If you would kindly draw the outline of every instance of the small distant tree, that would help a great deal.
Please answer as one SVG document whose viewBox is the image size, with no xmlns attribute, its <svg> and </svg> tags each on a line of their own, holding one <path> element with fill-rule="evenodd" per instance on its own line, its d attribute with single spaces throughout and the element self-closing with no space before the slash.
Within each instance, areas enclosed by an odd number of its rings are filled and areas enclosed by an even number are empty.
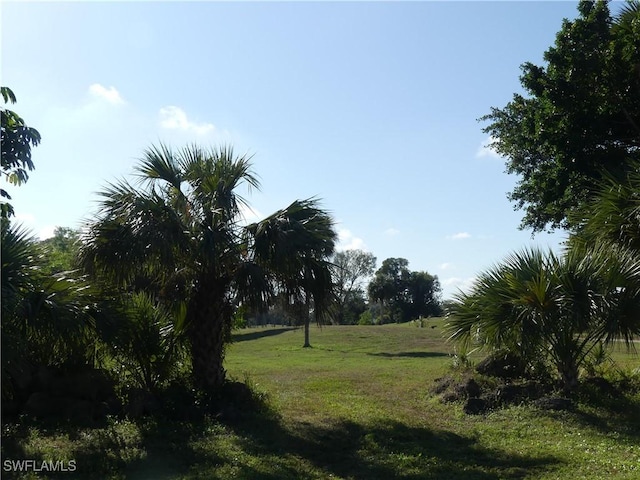
<svg viewBox="0 0 640 480">
<path fill-rule="evenodd" d="M 410 319 L 420 317 L 438 316 L 442 314 L 442 309 L 440 299 L 441 288 L 437 276 L 432 275 L 427 272 L 421 271 L 415 271 L 410 274 L 408 285 L 408 302 L 406 316 Z"/>
<path fill-rule="evenodd" d="M 32 161 L 31 148 L 37 146 L 41 140 L 39 132 L 34 128 L 27 126 L 22 118 L 15 112 L 4 107 L 0 107 L 1 130 L 0 134 L 1 140 L 1 169 L 5 180 L 12 185 L 20 185 L 28 181 L 28 171 L 32 171 L 35 167 Z M 3 200 L 1 211 L 2 218 L 8 218 L 14 214 L 13 206 L 6 200 L 11 200 L 11 196 L 4 188 L 0 188 L 0 196 Z M 16 103 L 16 96 L 9 87 L 0 87 L 0 92 L 5 103 Z"/>
<path fill-rule="evenodd" d="M 359 315 L 366 309 L 364 290 L 364 281 L 373 275 L 376 263 L 376 258 L 372 253 L 361 250 L 347 250 L 338 252 L 333 257 L 334 272 L 333 276 L 336 289 L 336 306 L 333 318 L 335 323 L 344 324 L 342 323 L 353 324 L 357 323 Z"/>
<path fill-rule="evenodd" d="M 374 302 L 379 302 L 383 307 L 384 312 L 382 316 L 396 322 L 404 322 L 420 316 L 432 316 L 441 314 L 440 297 L 441 288 L 437 277 L 426 272 L 410 271 L 408 267 L 408 261 L 403 258 L 390 258 L 383 261 L 381 268 L 377 270 L 369 286 L 369 297 Z"/>
<path fill-rule="evenodd" d="M 409 279 L 411 274 L 408 268 L 408 260 L 401 258 L 388 258 L 383 261 L 381 266 L 375 273 L 374 277 L 368 287 L 370 299 L 375 302 L 379 302 L 384 308 L 391 319 L 396 322 L 405 321 L 403 308 L 407 301 L 407 288 Z"/>
<path fill-rule="evenodd" d="M 311 315 L 319 325 L 329 318 L 329 308 L 335 300 L 335 292 L 329 258 L 334 254 L 336 236 L 333 220 L 329 213 L 319 208 L 317 200 L 296 201 L 286 209 L 280 210 L 258 223 L 247 227 L 247 236 L 252 237 L 255 254 L 275 273 L 274 277 L 279 283 L 281 292 L 291 305 L 299 308 L 304 326 L 304 347 L 310 347 L 310 325 Z"/>
</svg>

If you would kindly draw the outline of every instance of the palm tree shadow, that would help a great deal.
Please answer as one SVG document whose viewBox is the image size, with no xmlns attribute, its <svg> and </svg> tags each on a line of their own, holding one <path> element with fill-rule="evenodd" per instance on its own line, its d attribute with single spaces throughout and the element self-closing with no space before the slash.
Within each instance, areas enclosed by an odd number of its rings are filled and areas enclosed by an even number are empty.
<svg viewBox="0 0 640 480">
<path fill-rule="evenodd" d="M 236 343 L 237 342 L 248 341 L 278 335 L 289 331 L 296 330 L 296 327 L 282 327 L 280 328 L 276 328 L 247 333 L 237 334 L 232 334 L 232 342 Z"/>
<path fill-rule="evenodd" d="M 343 421 L 323 427 L 302 423 L 290 428 L 283 427 L 278 420 L 254 421 L 233 427 L 244 441 L 243 449 L 253 455 L 280 457 L 285 454 L 294 455 L 306 460 L 329 477 L 379 479 L 471 479 L 484 480 L 520 478 L 535 475 L 535 471 L 546 472 L 561 461 L 551 456 L 525 456 L 479 446 L 475 439 L 446 431 L 408 426 L 399 422 L 388 422 L 372 427 L 367 427 L 351 421 Z M 248 470 L 244 478 L 264 478 L 252 477 Z M 288 478 L 298 478 L 294 475 Z"/>
<path fill-rule="evenodd" d="M 598 429 L 603 433 L 609 433 L 613 430 L 635 442 L 640 441 L 640 400 L 637 396 L 633 397 L 631 393 L 617 390 L 607 390 L 586 386 L 579 392 L 581 402 L 594 408 L 587 409 L 579 408 L 575 411 L 577 420 L 587 426 Z"/>
<path fill-rule="evenodd" d="M 392 358 L 398 357 L 415 358 L 426 358 L 441 357 L 445 357 L 450 356 L 446 353 L 438 352 L 428 352 L 415 351 L 411 352 L 400 352 L 392 353 L 386 352 L 372 353 L 368 353 L 368 355 L 381 357 Z"/>
</svg>

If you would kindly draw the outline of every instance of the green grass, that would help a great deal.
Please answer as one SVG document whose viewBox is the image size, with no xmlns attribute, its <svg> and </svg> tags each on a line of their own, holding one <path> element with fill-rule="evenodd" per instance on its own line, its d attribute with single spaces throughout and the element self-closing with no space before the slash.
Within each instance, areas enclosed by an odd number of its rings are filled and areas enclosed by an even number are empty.
<svg viewBox="0 0 640 480">
<path fill-rule="evenodd" d="M 251 384 L 254 391 L 266 398 L 272 412 L 246 415 L 226 425 L 213 419 L 190 423 L 153 420 L 136 422 L 112 420 L 100 428 L 76 430 L 58 426 L 45 427 L 27 423 L 5 427 L 2 458 L 76 459 L 77 471 L 50 478 L 255 479 L 341 478 L 346 479 L 553 479 L 640 478 L 640 395 L 617 399 L 585 397 L 572 412 L 551 412 L 520 405 L 481 416 L 465 416 L 461 404 L 444 404 L 429 392 L 435 378 L 452 373 L 451 346 L 442 342 L 442 320 L 433 320 L 423 329 L 410 324 L 403 325 L 312 328 L 311 337 L 312 348 L 302 349 L 302 330 L 277 328 L 243 330 L 234 334 L 235 342 L 228 348 L 226 366 L 230 377 Z M 640 367 L 640 358 L 617 349 L 612 356 L 629 371 Z M 472 362 L 482 358 L 475 353 Z"/>
</svg>

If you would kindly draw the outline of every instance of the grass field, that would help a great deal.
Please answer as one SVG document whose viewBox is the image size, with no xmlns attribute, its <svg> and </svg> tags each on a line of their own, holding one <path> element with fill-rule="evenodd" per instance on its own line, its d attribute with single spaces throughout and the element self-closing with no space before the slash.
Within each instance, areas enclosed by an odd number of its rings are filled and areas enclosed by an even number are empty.
<svg viewBox="0 0 640 480">
<path fill-rule="evenodd" d="M 583 398 L 571 412 L 542 411 L 530 406 L 516 406 L 479 416 L 465 416 L 460 403 L 444 404 L 429 391 L 437 377 L 460 374 L 451 369 L 453 348 L 442 341 L 442 320 L 433 320 L 421 329 L 412 324 L 381 326 L 334 326 L 311 330 L 312 348 L 302 349 L 303 331 L 284 328 L 247 329 L 237 332 L 226 356 L 229 377 L 248 383 L 268 407 L 259 413 L 246 415 L 231 411 L 232 421 L 222 422 L 212 419 L 190 423 L 153 420 L 135 422 L 114 420 L 99 428 L 76 430 L 58 426 L 43 427 L 32 424 L 5 426 L 2 458 L 75 460 L 78 469 L 72 473 L 59 473 L 49 478 L 242 479 L 392 479 L 636 479 L 640 478 L 640 395 L 622 398 Z M 628 372 L 640 367 L 639 357 L 616 350 L 614 357 Z M 2 478 L 44 478 L 5 472 Z"/>
</svg>

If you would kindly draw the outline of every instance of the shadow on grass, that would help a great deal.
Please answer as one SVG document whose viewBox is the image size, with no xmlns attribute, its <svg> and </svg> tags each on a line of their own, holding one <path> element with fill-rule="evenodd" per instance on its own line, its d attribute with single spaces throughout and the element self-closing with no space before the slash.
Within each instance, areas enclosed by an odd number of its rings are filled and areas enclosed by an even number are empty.
<svg viewBox="0 0 640 480">
<path fill-rule="evenodd" d="M 128 479 L 169 480 L 181 478 L 207 478 L 198 476 L 198 471 L 212 465 L 224 464 L 228 459 L 219 457 L 214 449 L 198 448 L 198 441 L 208 434 L 207 427 L 214 425 L 223 432 L 225 428 L 221 424 L 202 422 L 185 422 L 145 419 L 138 422 L 119 422 L 106 426 L 85 427 L 30 421 L 3 427 L 2 458 L 17 463 L 23 460 L 34 460 L 39 470 L 34 478 L 34 467 L 31 472 L 9 471 L 3 470 L 2 479 L 29 479 L 36 478 L 53 479 Z M 41 468 L 42 462 L 63 462 L 68 470 L 50 471 Z M 37 436 L 37 452 L 23 446 L 33 434 Z M 187 475 L 195 465 L 194 477 Z M 73 470 L 69 470 L 69 460 L 73 460 Z"/>
<path fill-rule="evenodd" d="M 234 383 L 232 390 L 234 402 L 221 405 L 218 416 L 226 420 L 224 424 L 209 417 L 194 421 L 186 421 L 143 419 L 136 422 L 112 421 L 107 427 L 77 429 L 71 426 L 60 426 L 48 430 L 36 425 L 38 436 L 52 445 L 40 455 L 44 460 L 49 455 L 56 456 L 57 442 L 63 442 L 63 449 L 76 461 L 77 471 L 71 475 L 67 472 L 52 474 L 47 478 L 114 478 L 167 480 L 172 479 L 219 479 L 234 478 L 267 480 L 313 478 L 434 480 L 443 479 L 493 480 L 532 477 L 551 471 L 559 464 L 559 460 L 550 456 L 519 455 L 481 446 L 476 439 L 442 430 L 409 426 L 400 422 L 382 421 L 369 425 L 344 420 L 330 421 L 323 425 L 300 422 L 284 423 L 261 397 L 246 397 L 245 389 Z M 7 446 L 5 434 L 2 448 L 3 458 L 28 458 L 30 454 L 20 447 L 30 433 L 29 426 L 22 424 L 9 433 L 17 440 Z"/>
<path fill-rule="evenodd" d="M 144 455 L 127 464 L 125 468 L 127 479 L 136 480 L 168 480 L 185 477 L 191 470 L 196 478 L 206 478 L 203 476 L 197 476 L 198 470 L 204 470 L 211 466 L 223 464 L 228 460 L 218 454 L 215 449 L 209 449 L 198 448 L 198 444 L 204 436 L 209 434 L 209 425 L 205 422 L 191 422 L 162 421 L 158 422 L 149 422 L 140 426 L 143 447 L 145 451 Z"/>
<path fill-rule="evenodd" d="M 367 355 L 389 358 L 401 357 L 412 358 L 425 358 L 442 357 L 446 357 L 450 354 L 439 352 L 399 352 L 395 353 L 381 352 L 379 353 L 370 353 Z"/>
<path fill-rule="evenodd" d="M 321 472 L 321 478 L 333 477 L 360 479 L 470 479 L 482 480 L 523 478 L 553 469 L 560 461 L 550 456 L 540 457 L 519 455 L 485 448 L 478 445 L 475 439 L 440 430 L 411 427 L 399 422 L 386 422 L 369 428 L 347 420 L 320 427 L 316 425 L 300 424 L 289 429 L 283 428 L 276 420 L 247 423 L 236 427 L 237 433 L 245 440 L 242 448 L 253 456 L 281 458 L 285 455 L 293 455 L 307 463 L 311 471 Z M 291 476 L 283 476 L 287 471 L 280 471 L 278 477 L 254 476 L 250 470 L 240 472 L 241 478 L 305 478 L 304 465 L 302 464 Z"/>
<path fill-rule="evenodd" d="M 583 424 L 597 429 L 605 434 L 615 431 L 636 442 L 640 442 L 640 395 L 617 390 L 603 389 L 593 385 L 583 385 L 578 397 L 581 404 L 575 412 L 578 420 Z"/>
<path fill-rule="evenodd" d="M 261 338 L 273 336 L 281 334 L 286 332 L 291 331 L 296 329 L 296 327 L 282 327 L 278 328 L 274 328 L 267 330 L 263 330 L 254 332 L 238 334 L 232 334 L 232 342 L 238 342 L 254 340 Z"/>
</svg>

